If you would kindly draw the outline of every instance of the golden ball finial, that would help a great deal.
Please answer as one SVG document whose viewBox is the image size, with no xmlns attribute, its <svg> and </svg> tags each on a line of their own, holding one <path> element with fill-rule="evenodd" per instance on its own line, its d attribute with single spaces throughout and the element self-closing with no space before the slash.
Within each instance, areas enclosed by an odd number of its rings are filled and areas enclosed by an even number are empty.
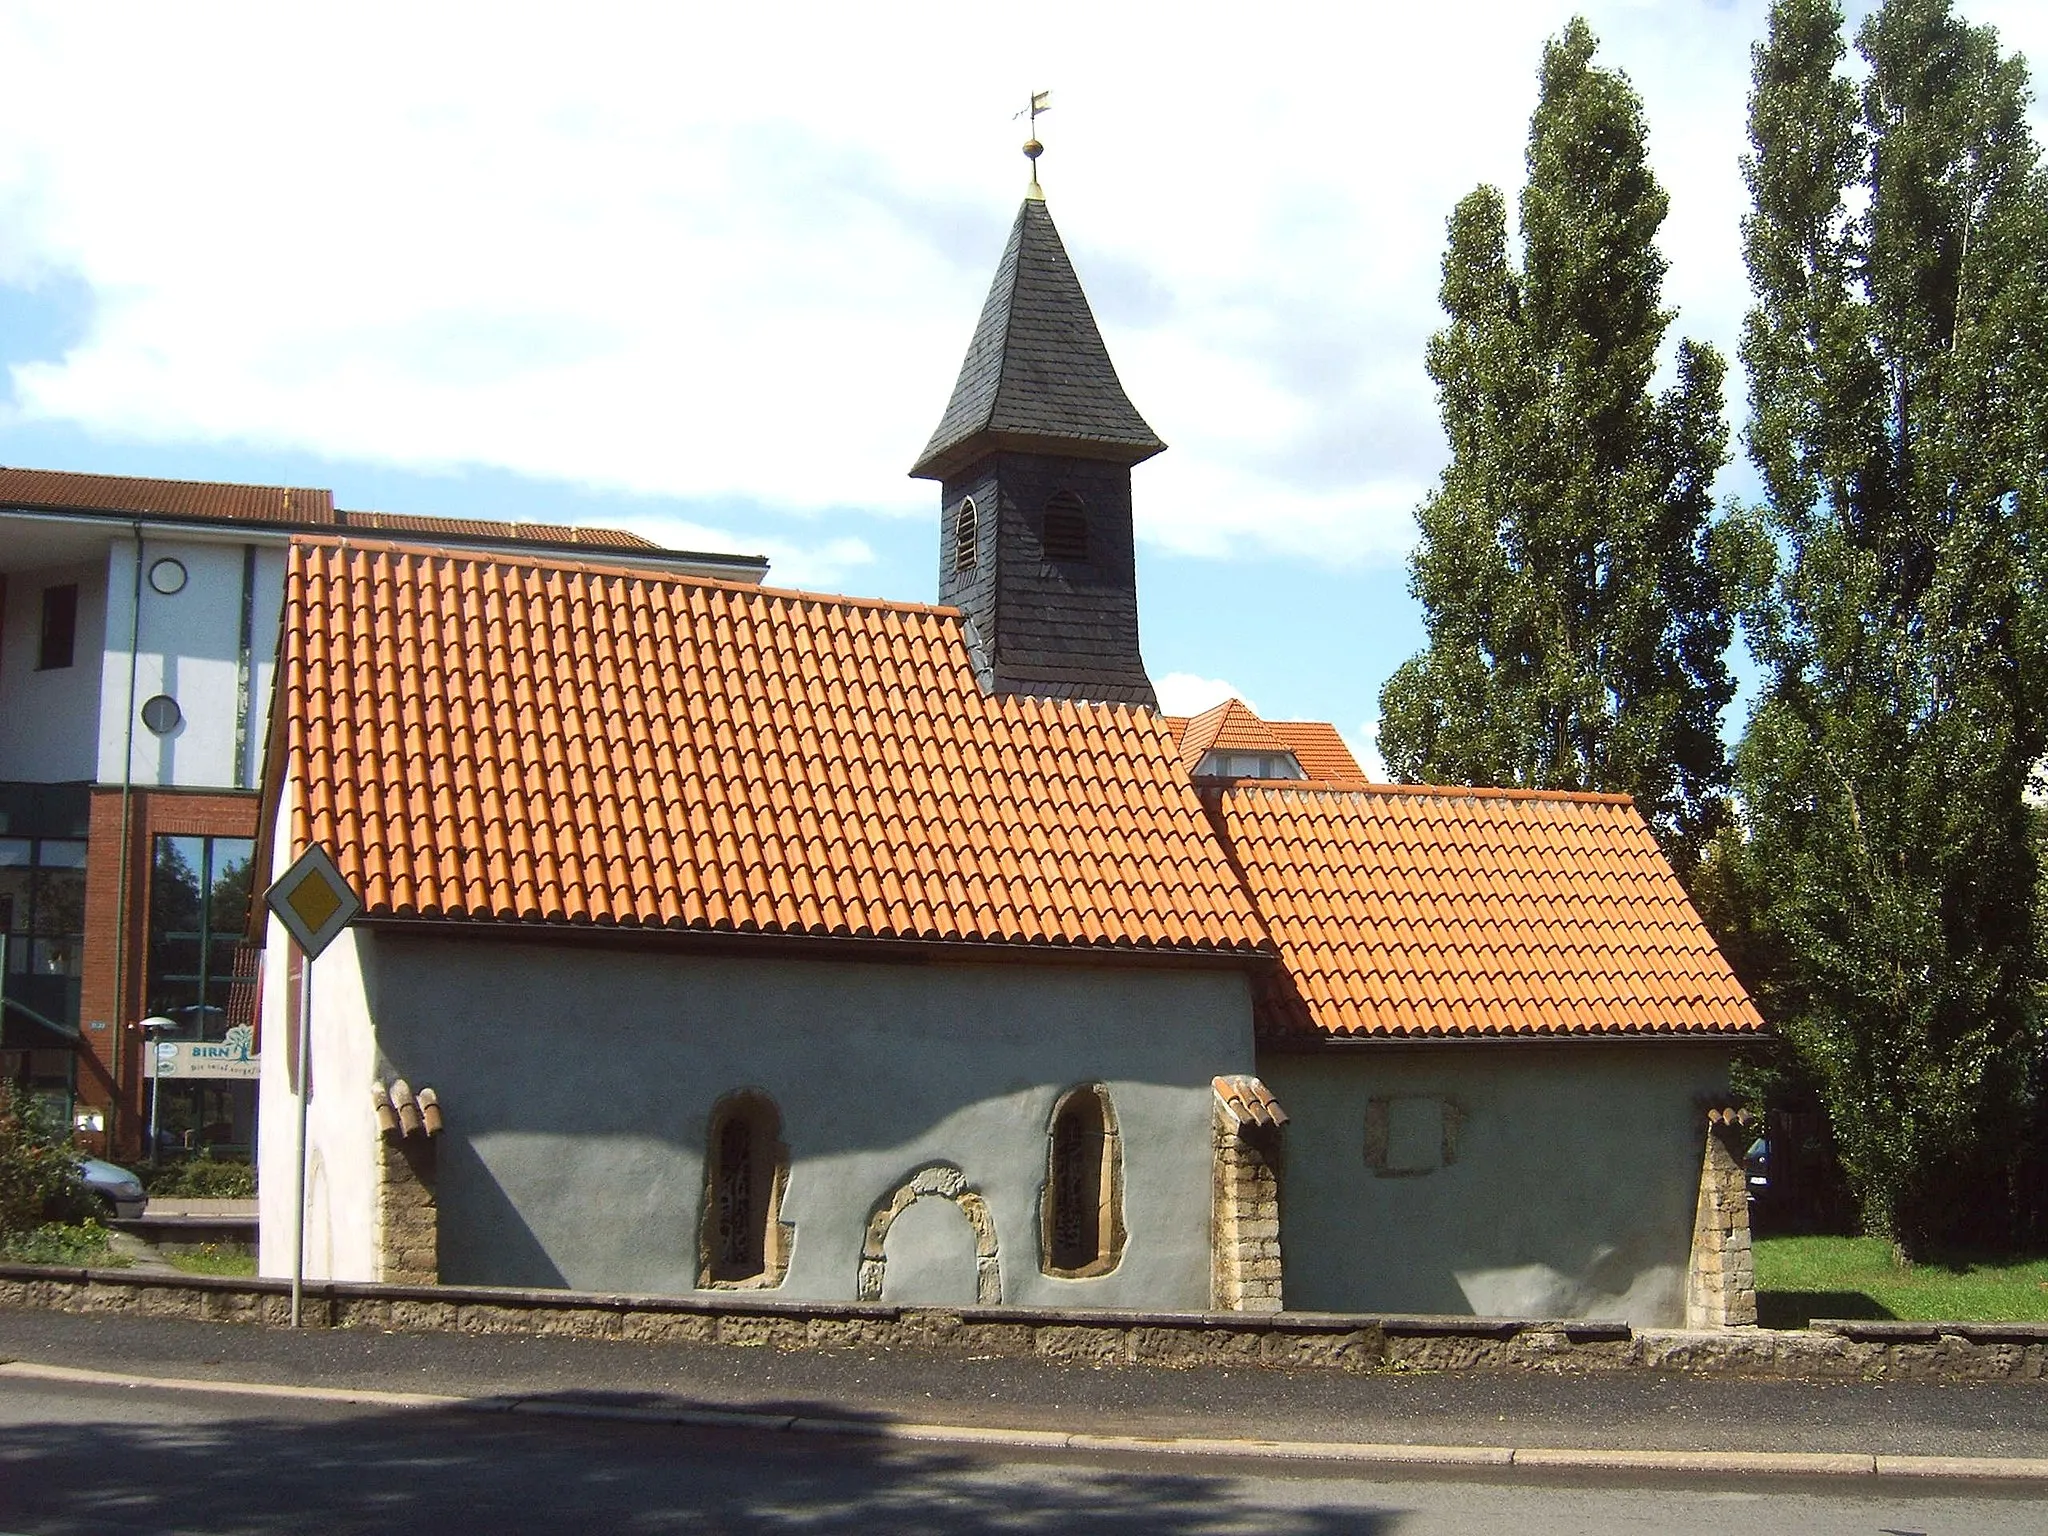
<svg viewBox="0 0 2048 1536">
<path fill-rule="evenodd" d="M 1023 147 L 1023 152 L 1034 164 L 1043 151 L 1043 145 L 1034 137 L 1027 140 Z"/>
</svg>

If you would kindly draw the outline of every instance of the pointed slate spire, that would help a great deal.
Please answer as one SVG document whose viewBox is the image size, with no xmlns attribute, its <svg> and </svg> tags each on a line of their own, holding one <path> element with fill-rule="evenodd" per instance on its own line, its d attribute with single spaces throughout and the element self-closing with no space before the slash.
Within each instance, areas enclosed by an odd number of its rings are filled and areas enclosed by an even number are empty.
<svg viewBox="0 0 2048 1536">
<path fill-rule="evenodd" d="M 977 460 L 998 452 L 1048 454 L 1104 461 L 1129 467 L 1156 455 L 1166 447 L 1132 405 L 1117 376 L 1085 296 L 1042 197 L 1032 197 L 1021 206 L 946 412 L 910 475 L 944 481 Z"/>
<path fill-rule="evenodd" d="M 976 674 L 989 692 L 1157 706 L 1140 652 L 1130 469 L 1165 447 L 1124 394 L 1084 295 L 1033 178 L 1033 188 L 1018 215 L 945 416 L 911 474 L 941 481 L 940 602 L 960 608 Z"/>
</svg>

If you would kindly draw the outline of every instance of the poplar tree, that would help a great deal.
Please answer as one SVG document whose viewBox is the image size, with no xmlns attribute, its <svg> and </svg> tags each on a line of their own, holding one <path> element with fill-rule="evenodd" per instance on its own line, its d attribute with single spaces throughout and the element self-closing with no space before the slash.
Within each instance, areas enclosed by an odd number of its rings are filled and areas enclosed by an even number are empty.
<svg viewBox="0 0 2048 1536">
<path fill-rule="evenodd" d="M 1668 202 L 1648 163 L 1641 103 L 1623 74 L 1594 66 L 1596 39 L 1580 18 L 1544 48 L 1519 207 L 1522 263 L 1509 255 L 1506 198 L 1488 186 L 1463 198 L 1450 219 L 1440 298 L 1450 320 L 1426 352 L 1452 459 L 1418 514 L 1421 530 L 1409 587 L 1424 609 L 1428 645 L 1396 671 L 1381 693 L 1380 748 L 1395 776 L 1410 779 L 1631 793 L 1682 871 L 1690 869 L 1723 813 L 1728 765 L 1717 722 L 1733 691 L 1725 663 L 1732 621 L 1709 545 L 1716 523 L 1710 487 L 1727 453 L 1722 359 L 1710 346 L 1681 342 L 1671 387 L 1654 396 L 1649 389 L 1671 314 L 1660 306 L 1666 264 L 1655 244 Z"/>
<path fill-rule="evenodd" d="M 2025 65 L 1939 0 L 1886 0 L 1857 34 L 1868 72 L 1859 88 L 1843 71 L 1842 15 L 1829 0 L 1777 0 L 1753 64 L 1745 251 L 1757 301 L 1742 344 L 1753 400 L 1747 444 L 1766 489 L 1751 547 L 1778 566 L 1746 617 L 1767 680 L 1738 756 L 1744 884 L 1777 960 L 1767 1006 L 1818 1082 L 1865 1226 L 1911 1252 L 1937 1240 L 1995 1235 L 2012 1210 L 2011 1158 L 2030 1058 L 2038 1049 L 2035 857 L 2023 792 L 2048 739 L 2048 668 L 2043 601 L 2048 525 L 2048 196 L 2028 125 Z"/>
</svg>

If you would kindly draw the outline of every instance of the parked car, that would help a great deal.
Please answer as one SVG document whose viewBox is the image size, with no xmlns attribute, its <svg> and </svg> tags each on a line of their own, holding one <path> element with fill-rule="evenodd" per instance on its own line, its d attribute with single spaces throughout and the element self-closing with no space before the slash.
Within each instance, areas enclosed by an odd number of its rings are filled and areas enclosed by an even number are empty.
<svg viewBox="0 0 2048 1536">
<path fill-rule="evenodd" d="M 1753 1205 L 1770 1194 L 1770 1142 L 1760 1138 L 1751 1145 L 1745 1158 L 1745 1174 L 1749 1200 Z"/>
<path fill-rule="evenodd" d="M 105 1213 L 117 1219 L 133 1219 L 143 1215 L 148 1205 L 148 1198 L 140 1181 L 133 1172 L 98 1158 L 86 1157 L 79 1161 L 80 1176 L 87 1191 L 99 1204 Z"/>
</svg>

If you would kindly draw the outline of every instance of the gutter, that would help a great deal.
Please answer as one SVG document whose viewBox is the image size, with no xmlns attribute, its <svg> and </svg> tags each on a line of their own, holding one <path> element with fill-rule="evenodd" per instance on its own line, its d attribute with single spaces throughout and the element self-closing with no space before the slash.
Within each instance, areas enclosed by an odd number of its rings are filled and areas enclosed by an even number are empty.
<svg viewBox="0 0 2048 1536">
<path fill-rule="evenodd" d="M 954 963 L 1093 964 L 1155 968 L 1246 969 L 1277 964 L 1278 955 L 1262 950 L 1209 950 L 1010 943 L 982 941 L 864 938 L 852 935 L 755 933 L 646 925 L 602 924 L 457 917 L 424 918 L 365 914 L 353 926 L 408 937 L 680 951 L 737 957 L 785 956 L 905 965 Z"/>
</svg>

